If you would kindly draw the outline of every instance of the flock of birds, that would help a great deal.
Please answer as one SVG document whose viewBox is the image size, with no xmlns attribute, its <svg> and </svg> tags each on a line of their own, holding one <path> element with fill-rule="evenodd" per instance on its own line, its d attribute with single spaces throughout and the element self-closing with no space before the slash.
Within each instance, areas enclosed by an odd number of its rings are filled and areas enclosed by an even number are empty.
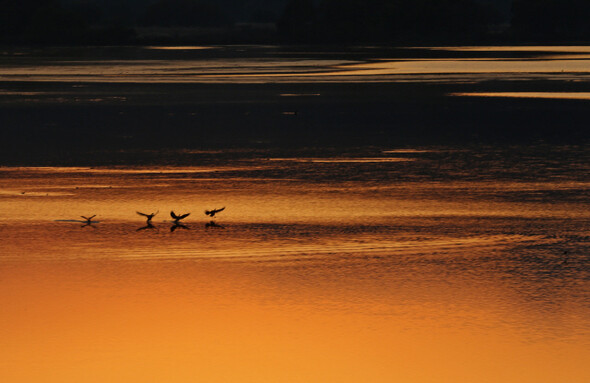
<svg viewBox="0 0 590 383">
<path fill-rule="evenodd" d="M 172 224 L 171 231 L 181 228 L 187 229 L 188 227 L 182 224 L 181 221 L 190 215 L 192 213 L 178 214 L 171 210 L 170 215 L 173 219 Z M 137 214 L 146 218 L 146 226 L 138 229 L 138 230 L 142 230 L 155 227 L 152 223 L 152 219 L 159 213 L 159 211 L 152 213 L 148 214 L 137 211 Z M 216 214 L 221 212 L 226 209 L 223 206 L 222 208 L 209 210 L 205 210 L 205 214 L 213 218 L 214 218 Z M 85 225 L 90 225 L 97 222 L 91 220 L 97 215 L 93 215 L 89 217 L 81 216 L 85 221 Z M 212 220 L 206 224 L 206 228 L 212 227 L 225 228 Z"/>
</svg>

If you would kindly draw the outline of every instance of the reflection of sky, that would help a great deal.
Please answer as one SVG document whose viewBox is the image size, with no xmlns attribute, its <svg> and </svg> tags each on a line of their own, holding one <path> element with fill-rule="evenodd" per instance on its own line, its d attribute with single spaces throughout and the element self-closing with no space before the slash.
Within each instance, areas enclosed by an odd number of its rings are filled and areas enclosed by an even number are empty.
<svg viewBox="0 0 590 383">
<path fill-rule="evenodd" d="M 546 73 L 575 72 L 586 73 L 590 72 L 590 60 L 544 60 L 534 59 L 528 60 L 468 59 L 416 59 L 410 60 L 382 61 L 345 66 L 346 71 L 339 74 L 346 75 L 358 75 L 371 76 L 376 75 L 443 74 L 504 73 Z"/>
<path fill-rule="evenodd" d="M 144 48 L 146 49 L 155 50 L 178 50 L 182 51 L 183 50 L 200 50 L 211 49 L 215 49 L 215 47 L 205 46 L 148 46 Z"/>
<path fill-rule="evenodd" d="M 459 47 L 420 47 L 414 49 L 428 49 L 436 51 L 477 52 L 552 52 L 575 53 L 590 53 L 590 46 L 465 46 Z"/>
<path fill-rule="evenodd" d="M 567 99 L 590 100 L 590 92 L 466 92 L 462 93 L 453 93 L 449 95 L 453 96 L 476 97 L 490 97 L 513 98 L 530 98 L 553 99 Z"/>
<path fill-rule="evenodd" d="M 315 382 L 526 382 L 562 381 L 587 382 L 590 377 L 587 365 L 590 340 L 588 272 L 588 152 L 581 147 L 547 147 L 502 149 L 482 148 L 470 150 L 411 148 L 325 157 L 297 156 L 281 153 L 261 158 L 211 161 L 209 166 L 74 167 L 0 168 L 0 329 L 0 380 L 10 382 L 112 382 L 154 380 L 173 383 L 198 381 Z M 226 228 L 205 228 L 204 208 L 228 206 L 215 220 Z M 188 228 L 171 231 L 169 210 L 192 213 L 185 221 Z M 157 212 L 150 229 L 136 211 Z M 83 226 L 78 215 L 94 215 L 101 223 Z M 404 155 L 413 161 L 395 161 Z"/>
<path fill-rule="evenodd" d="M 151 58 L 117 59 L 76 58 L 62 59 L 35 58 L 24 56 L 10 56 L 0 70 L 0 81 L 30 81 L 147 82 L 193 83 L 208 82 L 248 83 L 267 82 L 325 82 L 342 81 L 347 82 L 427 81 L 453 80 L 452 76 L 458 76 L 463 79 L 484 80 L 486 76 L 509 76 L 516 78 L 558 77 L 590 75 L 590 47 L 467 47 L 419 48 L 425 51 L 448 52 L 450 56 L 461 52 L 471 53 L 472 57 L 433 58 L 415 57 L 413 49 L 402 50 L 402 57 L 394 59 L 378 57 L 387 53 L 377 51 L 373 57 L 368 54 L 353 56 L 333 52 L 329 58 L 320 58 L 322 53 L 302 52 L 296 55 L 287 52 L 275 53 L 276 47 L 256 47 L 256 51 L 245 48 L 246 55 L 240 56 L 240 51 L 229 54 L 222 49 L 205 49 L 208 47 L 148 47 L 147 51 L 157 51 L 162 54 Z M 508 54 L 518 53 L 524 57 L 502 57 Z M 181 55 L 173 59 L 163 55 Z M 482 58 L 481 54 L 497 56 Z"/>
</svg>

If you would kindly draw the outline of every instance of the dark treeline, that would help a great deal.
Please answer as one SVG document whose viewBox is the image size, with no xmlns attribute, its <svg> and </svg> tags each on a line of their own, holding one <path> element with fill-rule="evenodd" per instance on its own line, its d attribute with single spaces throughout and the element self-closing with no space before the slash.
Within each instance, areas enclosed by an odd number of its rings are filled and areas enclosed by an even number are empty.
<svg viewBox="0 0 590 383">
<path fill-rule="evenodd" d="M 586 0 L 513 0 L 512 11 L 513 9 L 512 27 L 515 34 L 520 37 L 526 40 L 539 41 L 581 41 L 586 42 L 590 41 L 590 1 Z"/>
<path fill-rule="evenodd" d="M 0 43 L 9 44 L 129 44 L 150 42 L 143 32 L 152 27 L 165 34 L 166 29 L 178 28 L 193 29 L 192 42 L 215 42 L 215 35 L 206 35 L 198 31 L 215 29 L 225 31 L 223 42 L 243 42 L 243 25 L 254 29 L 265 23 L 264 34 L 252 34 L 253 43 L 258 38 L 268 41 L 291 43 L 349 43 L 361 42 L 407 44 L 447 44 L 505 42 L 587 42 L 590 38 L 590 1 L 586 0 L 241 0 L 0 0 Z M 168 42 L 172 43 L 179 38 L 177 31 L 169 33 Z M 202 36 L 210 36 L 204 41 L 198 41 Z"/>
<path fill-rule="evenodd" d="M 0 44 L 124 44 L 143 43 L 137 31 L 146 28 L 168 28 L 173 27 L 196 28 L 234 28 L 234 24 L 241 22 L 274 24 L 279 17 L 287 0 L 100 0 L 0 0 Z"/>
<path fill-rule="evenodd" d="M 398 44 L 435 43 L 539 42 L 586 42 L 590 40 L 590 0 L 512 0 L 510 4 L 500 1 L 480 0 L 290 0 L 278 23 L 280 37 L 286 42 L 393 42 Z"/>
<path fill-rule="evenodd" d="M 357 42 L 470 42 L 484 41 L 492 24 L 500 22 L 501 18 L 496 10 L 473 0 L 322 0 L 317 5 L 311 0 L 293 0 L 287 6 L 278 24 L 281 39 L 291 42 L 300 42 L 319 41 L 328 43 Z"/>
<path fill-rule="evenodd" d="M 190 0 L 158 0 L 146 9 L 146 11 L 139 20 L 140 25 L 154 26 L 153 25 L 166 27 L 175 26 L 192 27 L 196 26 L 203 27 L 214 27 L 229 24 L 230 20 L 228 16 L 218 5 L 211 3 L 207 3 Z"/>
<path fill-rule="evenodd" d="M 119 17 L 115 13 L 109 14 L 103 14 L 101 9 L 90 3 L 81 2 L 75 3 L 69 3 L 58 0 L 0 0 L 0 43 L 11 44 L 109 44 L 127 43 L 133 39 L 133 30 L 127 19 Z"/>
</svg>

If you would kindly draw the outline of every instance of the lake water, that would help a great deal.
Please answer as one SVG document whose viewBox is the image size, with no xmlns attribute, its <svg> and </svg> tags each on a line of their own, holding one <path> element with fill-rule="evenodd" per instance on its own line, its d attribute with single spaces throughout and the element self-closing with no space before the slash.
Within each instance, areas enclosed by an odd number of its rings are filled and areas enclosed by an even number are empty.
<svg viewBox="0 0 590 383">
<path fill-rule="evenodd" d="M 590 209 L 589 152 L 587 146 L 527 146 L 422 147 L 307 150 L 259 150 L 173 151 L 161 165 L 147 160 L 108 167 L 98 161 L 93 166 L 0 167 L 0 380 L 7 382 L 195 382 L 590 382 Z M 191 213 L 180 225 L 174 225 L 168 212 Z M 136 211 L 157 212 L 151 228 Z M 203 210 L 224 207 L 211 225 Z M 97 223 L 86 225 L 80 216 L 94 216 Z"/>
<path fill-rule="evenodd" d="M 8 49 L 0 53 L 3 65 L 0 69 L 0 82 L 20 82 L 153 83 L 295 83 L 308 82 L 312 83 L 341 82 L 353 83 L 382 82 L 465 82 L 499 80 L 521 80 L 588 81 L 590 74 L 590 46 L 472 47 L 431 47 L 401 48 L 377 46 L 354 46 L 341 49 L 309 47 L 252 46 L 162 47 L 96 47 L 28 49 Z M 17 95 L 7 90 L 0 90 L 0 96 Z"/>
<path fill-rule="evenodd" d="M 0 380 L 4 382 L 491 382 L 590 382 L 590 153 L 588 145 L 590 48 L 584 46 L 552 47 L 443 47 L 395 48 L 364 46 L 337 48 L 256 46 L 217 46 L 209 47 L 130 47 L 6 48 L 0 54 Z M 205 209 L 226 207 L 213 219 L 204 214 Z M 191 215 L 175 225 L 169 212 Z M 136 212 L 158 213 L 150 224 Z"/>
<path fill-rule="evenodd" d="M 575 144 L 589 141 L 590 48 L 586 46 L 505 47 L 440 47 L 398 48 L 366 46 L 345 47 L 261 46 L 189 47 L 94 47 L 4 48 L 0 55 L 0 164 L 56 165 L 77 165 L 93 163 L 97 150 L 127 151 L 131 149 L 197 149 L 255 147 L 312 147 L 323 148 L 345 146 L 410 147 L 418 145 L 449 145 L 471 143 L 546 143 Z M 89 161 L 86 152 L 93 152 Z"/>
</svg>

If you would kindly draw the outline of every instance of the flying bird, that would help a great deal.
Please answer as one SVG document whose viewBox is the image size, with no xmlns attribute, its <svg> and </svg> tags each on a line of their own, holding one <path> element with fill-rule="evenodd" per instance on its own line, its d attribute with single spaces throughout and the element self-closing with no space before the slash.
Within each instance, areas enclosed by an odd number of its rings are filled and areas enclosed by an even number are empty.
<svg viewBox="0 0 590 383">
<path fill-rule="evenodd" d="M 205 210 L 205 214 L 211 216 L 209 217 L 214 217 L 215 215 L 216 214 L 224 210 L 226 208 L 224 207 L 219 209 Z"/>
<path fill-rule="evenodd" d="M 137 214 L 143 216 L 147 218 L 147 223 L 151 223 L 152 218 L 160 212 L 158 211 L 155 213 L 147 214 L 137 211 L 136 212 Z"/>
<path fill-rule="evenodd" d="M 170 213 L 170 214 L 172 218 L 173 218 L 175 223 L 177 223 L 181 220 L 185 218 L 191 214 L 189 213 L 184 214 L 180 215 L 176 215 L 172 210 Z"/>
<path fill-rule="evenodd" d="M 91 224 L 92 222 L 92 218 L 93 218 L 97 215 L 94 215 L 90 217 L 81 216 L 81 218 L 85 219 L 87 224 Z"/>
</svg>

